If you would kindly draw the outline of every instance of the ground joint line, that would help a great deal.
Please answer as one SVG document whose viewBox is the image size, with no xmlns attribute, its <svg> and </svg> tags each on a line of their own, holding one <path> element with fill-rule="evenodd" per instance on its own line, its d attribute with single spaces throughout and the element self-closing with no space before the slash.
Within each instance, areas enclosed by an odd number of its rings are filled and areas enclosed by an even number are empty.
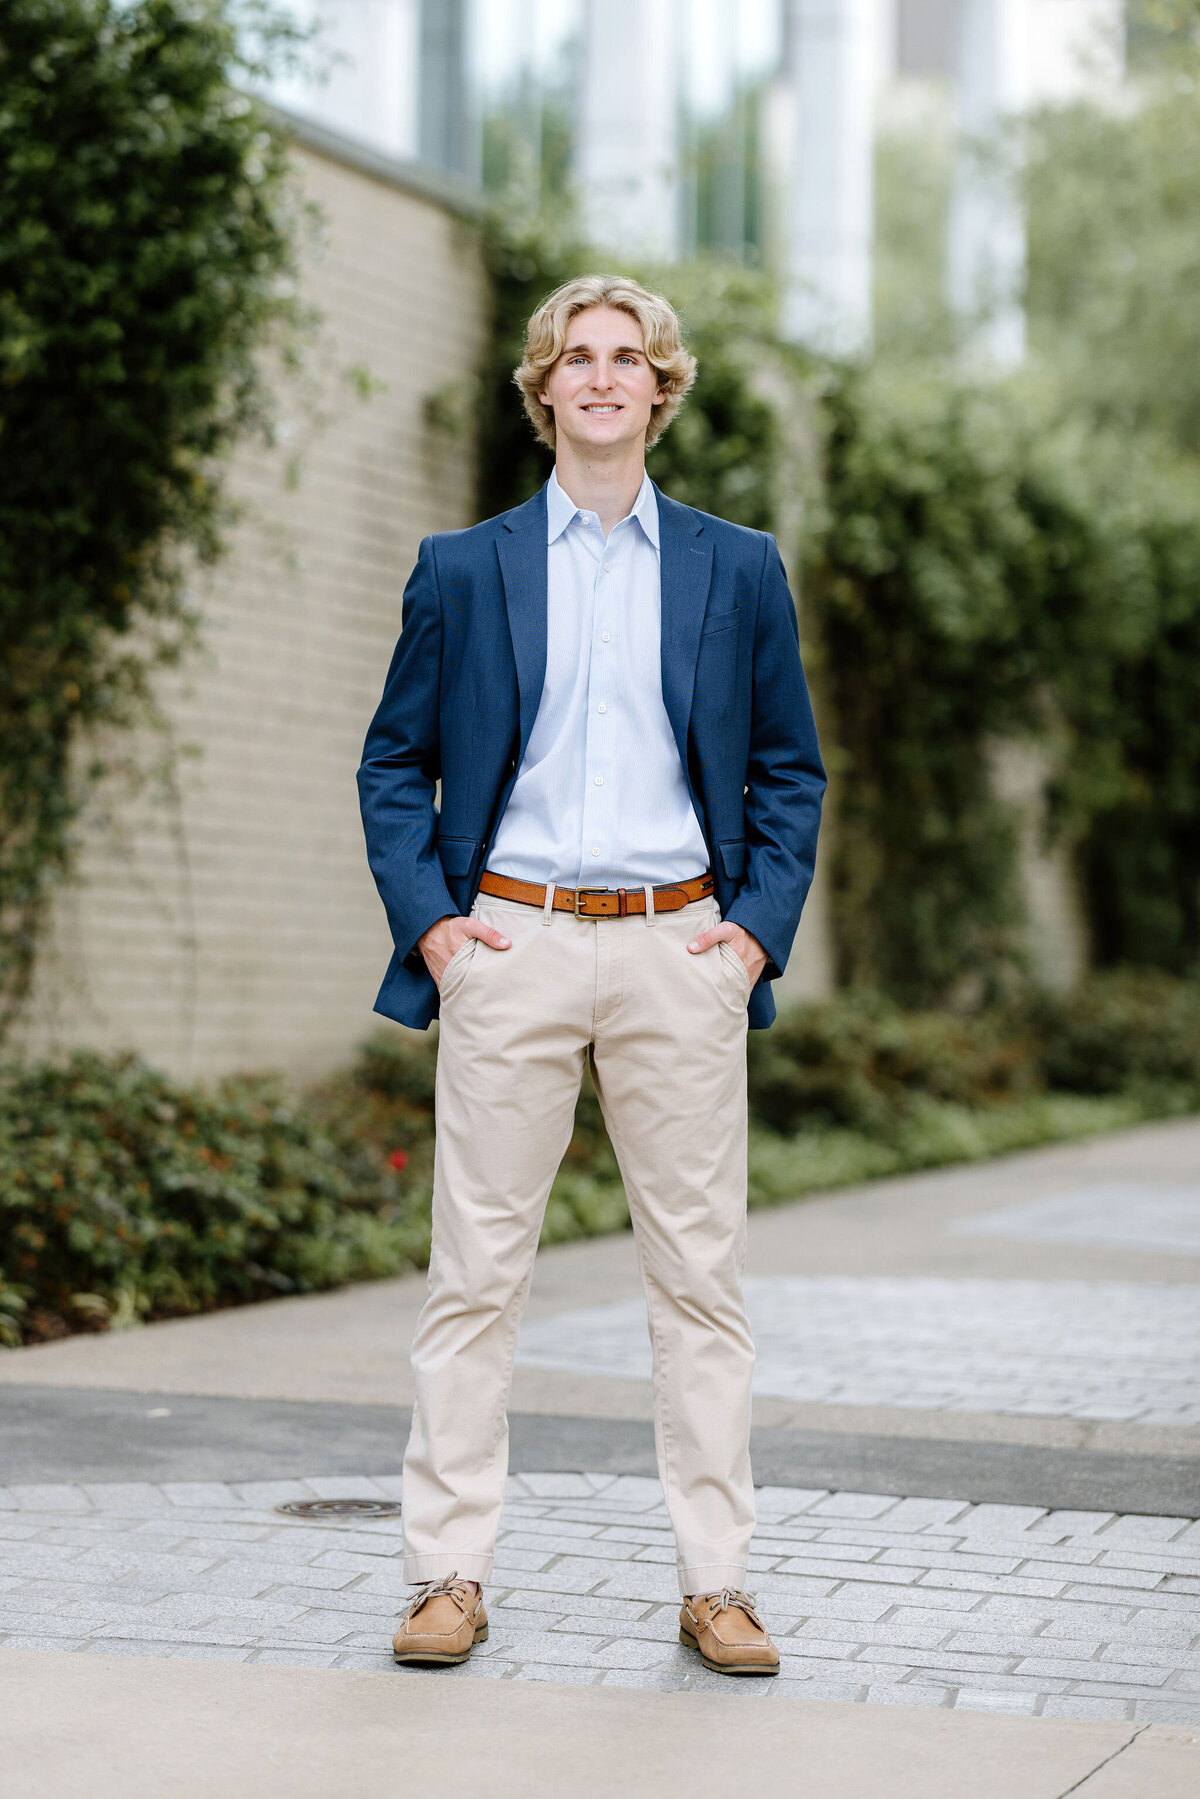
<svg viewBox="0 0 1200 1799">
<path fill-rule="evenodd" d="M 1061 1794 L 1057 1799 L 1069 1799 L 1069 1795 L 1079 1792 L 1106 1766 L 1113 1762 L 1129 1748 L 1151 1725 L 1147 1722 L 1134 1732 L 1125 1744 L 1120 1746 L 1095 1767 L 1086 1773 L 1075 1783 Z"/>
</svg>

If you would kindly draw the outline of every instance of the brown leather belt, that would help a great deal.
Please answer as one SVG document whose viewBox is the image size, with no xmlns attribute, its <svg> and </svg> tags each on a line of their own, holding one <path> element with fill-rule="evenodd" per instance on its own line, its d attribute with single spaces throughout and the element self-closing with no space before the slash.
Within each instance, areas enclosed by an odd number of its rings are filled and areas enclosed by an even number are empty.
<svg viewBox="0 0 1200 1799">
<path fill-rule="evenodd" d="M 580 919 L 646 915 L 645 890 L 640 887 L 611 889 L 599 887 L 570 889 L 555 886 L 553 893 L 552 910 L 571 912 Z M 711 872 L 686 882 L 652 887 L 655 913 L 672 912 L 713 893 L 714 883 Z M 480 891 L 488 895 L 544 908 L 546 901 L 546 886 L 504 876 L 485 870 L 480 881 Z"/>
</svg>

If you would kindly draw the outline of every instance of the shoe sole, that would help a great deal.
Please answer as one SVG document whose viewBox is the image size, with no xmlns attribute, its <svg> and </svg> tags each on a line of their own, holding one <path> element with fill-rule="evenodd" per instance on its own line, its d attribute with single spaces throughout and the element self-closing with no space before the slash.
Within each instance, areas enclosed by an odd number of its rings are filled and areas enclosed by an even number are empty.
<svg viewBox="0 0 1200 1799">
<path fill-rule="evenodd" d="M 454 1653 L 437 1651 L 402 1653 L 394 1650 L 393 1655 L 394 1662 L 400 1665 L 412 1663 L 440 1665 L 456 1665 L 467 1661 L 473 1647 L 488 1639 L 488 1626 L 486 1625 L 476 1632 L 472 1643 L 466 1650 Z"/>
<path fill-rule="evenodd" d="M 752 1675 L 775 1676 L 779 1671 L 779 1663 L 769 1664 L 740 1663 L 736 1664 L 723 1664 L 716 1662 L 704 1654 L 697 1639 L 681 1628 L 679 1635 L 680 1643 L 694 1650 L 700 1655 L 703 1665 L 712 1672 L 728 1675 Z"/>
</svg>

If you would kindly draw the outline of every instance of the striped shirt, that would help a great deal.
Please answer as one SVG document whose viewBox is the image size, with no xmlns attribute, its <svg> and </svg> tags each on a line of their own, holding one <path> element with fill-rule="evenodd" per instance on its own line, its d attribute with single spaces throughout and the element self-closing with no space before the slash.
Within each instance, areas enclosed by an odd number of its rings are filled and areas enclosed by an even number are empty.
<svg viewBox="0 0 1200 1799">
<path fill-rule="evenodd" d="M 647 475 L 631 512 L 605 538 L 596 513 L 577 509 L 552 472 L 547 488 L 548 562 L 547 656 L 545 678 L 535 722 L 487 864 L 494 872 L 539 883 L 618 887 L 684 880 L 703 873 L 710 863 L 661 693 L 659 522 L 656 494 Z"/>
</svg>

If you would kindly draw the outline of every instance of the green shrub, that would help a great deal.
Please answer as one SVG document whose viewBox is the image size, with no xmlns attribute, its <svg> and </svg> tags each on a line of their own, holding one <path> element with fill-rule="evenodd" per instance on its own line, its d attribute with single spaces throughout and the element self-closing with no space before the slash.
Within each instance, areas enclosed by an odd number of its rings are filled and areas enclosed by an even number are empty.
<svg viewBox="0 0 1200 1799">
<path fill-rule="evenodd" d="M 882 995 L 851 993 L 836 999 L 784 1011 L 770 1032 L 753 1034 L 748 1045 L 750 1099 L 756 1117 L 776 1131 L 792 1133 L 806 1126 L 843 1126 L 886 1134 L 907 1113 L 916 1095 L 960 1105 L 991 1105 L 1032 1091 L 1037 1085 L 1037 1046 L 1015 1020 L 993 1013 L 968 1018 L 946 1013 L 904 1013 Z"/>
<path fill-rule="evenodd" d="M 269 1078 L 225 1080 L 210 1092 L 169 1082 L 132 1056 L 108 1058 L 81 1051 L 64 1064 L 6 1070 L 0 1084 L 0 1291 L 7 1294 L 5 1332 L 10 1341 L 31 1312 L 34 1335 L 55 1335 L 68 1328 L 170 1316 L 397 1271 L 425 1252 L 428 1244 L 405 1216 L 405 1178 L 377 1166 L 367 1147 L 336 1146 L 311 1113 Z"/>
<path fill-rule="evenodd" d="M 752 1123 L 749 1146 L 748 1202 L 751 1209 L 785 1203 L 811 1193 L 919 1170 L 969 1161 L 1112 1130 L 1195 1107 L 1196 1096 L 1184 1107 L 1177 1089 L 1136 1095 L 1035 1094 L 996 1105 L 968 1107 L 917 1095 L 903 1114 L 889 1119 L 887 1132 L 809 1124 L 788 1137 Z"/>
<path fill-rule="evenodd" d="M 1096 974 L 1069 995 L 1043 995 L 1032 1006 L 1032 1022 L 1041 1042 L 1041 1069 L 1050 1088 L 1086 1094 L 1111 1093 L 1141 1085 L 1176 1085 L 1186 1093 L 1200 1093 L 1200 983 L 1177 981 L 1155 971 L 1127 970 Z"/>
</svg>

